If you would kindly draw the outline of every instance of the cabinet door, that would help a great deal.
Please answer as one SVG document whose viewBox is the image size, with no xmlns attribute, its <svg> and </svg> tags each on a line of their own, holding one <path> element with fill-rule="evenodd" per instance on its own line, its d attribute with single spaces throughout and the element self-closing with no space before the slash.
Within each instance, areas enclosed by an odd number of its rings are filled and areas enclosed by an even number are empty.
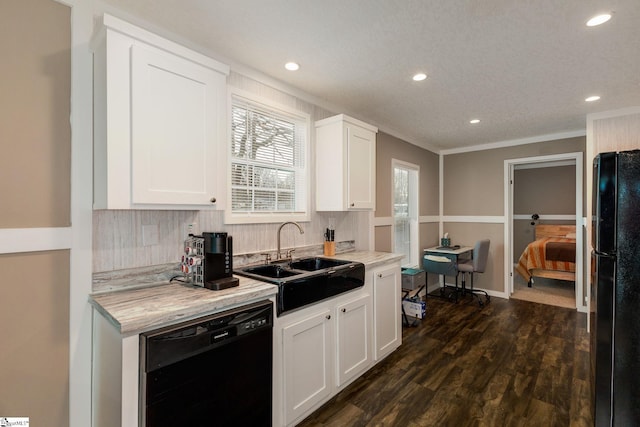
<svg viewBox="0 0 640 427">
<path fill-rule="evenodd" d="M 304 415 L 317 404 L 328 398 L 332 391 L 331 373 L 333 372 L 332 354 L 333 348 L 332 342 L 333 338 L 331 312 L 327 309 L 310 316 L 283 328 L 283 353 L 285 425 L 289 425 L 293 421 Z"/>
<path fill-rule="evenodd" d="M 372 360 L 371 351 L 371 298 L 369 294 L 365 294 L 357 299 L 338 306 L 337 311 L 337 387 L 342 386 L 358 376 L 368 368 Z"/>
<path fill-rule="evenodd" d="M 375 150 L 376 138 L 375 133 L 357 126 L 349 125 L 347 129 L 347 199 L 348 209 L 375 209 L 375 190 L 376 186 L 375 177 Z"/>
<path fill-rule="evenodd" d="M 194 204 L 209 205 L 221 195 L 216 187 L 216 180 L 219 169 L 217 150 L 218 144 L 225 144 L 219 133 L 224 131 L 217 120 L 227 114 L 218 101 L 224 98 L 225 76 L 199 64 L 149 46 L 134 44 L 131 49 L 131 106 L 132 204 Z"/>
<path fill-rule="evenodd" d="M 374 305 L 374 336 L 375 360 L 377 361 L 384 357 L 396 349 L 401 343 L 402 336 L 401 331 L 401 296 L 400 269 L 399 265 L 395 264 L 393 266 L 381 268 L 373 271 Z"/>
</svg>

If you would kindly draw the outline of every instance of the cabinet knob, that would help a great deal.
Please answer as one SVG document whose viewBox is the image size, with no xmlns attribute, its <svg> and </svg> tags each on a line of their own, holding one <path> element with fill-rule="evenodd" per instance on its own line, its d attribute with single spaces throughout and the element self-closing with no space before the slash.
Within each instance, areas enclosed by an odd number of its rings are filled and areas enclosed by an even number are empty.
<svg viewBox="0 0 640 427">
<path fill-rule="evenodd" d="M 211 203 L 216 203 L 216 201 L 217 201 L 215 197 L 212 197 L 210 200 Z"/>
<path fill-rule="evenodd" d="M 378 278 L 382 278 L 383 276 L 380 272 L 378 275 Z"/>
<path fill-rule="evenodd" d="M 346 308 L 342 308 L 342 312 L 345 313 L 346 313 Z"/>
<path fill-rule="evenodd" d="M 352 202 L 350 206 L 353 207 L 355 206 L 355 203 Z"/>
<path fill-rule="evenodd" d="M 326 315 L 326 319 L 329 320 L 331 319 L 331 315 Z"/>
</svg>

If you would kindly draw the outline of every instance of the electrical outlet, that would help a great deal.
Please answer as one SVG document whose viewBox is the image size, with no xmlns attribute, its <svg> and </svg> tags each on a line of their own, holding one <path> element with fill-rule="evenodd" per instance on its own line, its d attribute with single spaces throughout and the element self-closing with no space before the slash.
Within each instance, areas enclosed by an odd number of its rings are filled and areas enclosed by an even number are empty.
<svg viewBox="0 0 640 427">
<path fill-rule="evenodd" d="M 189 234 L 198 235 L 199 235 L 198 224 L 194 222 L 190 223 L 186 223 L 184 226 L 184 233 L 185 239 Z"/>
<path fill-rule="evenodd" d="M 159 244 L 159 232 L 157 224 L 153 224 L 149 225 L 142 225 L 142 234 L 143 246 L 151 246 Z"/>
</svg>

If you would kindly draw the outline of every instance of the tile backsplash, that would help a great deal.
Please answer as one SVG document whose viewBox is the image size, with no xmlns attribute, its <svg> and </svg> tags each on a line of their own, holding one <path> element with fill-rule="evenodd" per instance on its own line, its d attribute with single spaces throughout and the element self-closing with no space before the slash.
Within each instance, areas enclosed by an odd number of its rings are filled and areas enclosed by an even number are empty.
<svg viewBox="0 0 640 427">
<path fill-rule="evenodd" d="M 160 265 L 178 261 L 183 252 L 183 243 L 188 224 L 197 224 L 195 232 L 211 231 L 228 232 L 233 238 L 233 251 L 235 256 L 275 251 L 279 224 L 224 225 L 224 212 L 209 211 L 100 210 L 93 212 L 93 272 L 96 273 Z M 336 241 L 357 241 L 358 213 L 350 212 L 315 212 L 310 222 L 300 222 L 305 234 L 299 234 L 297 227 L 289 226 L 282 229 L 281 249 L 302 248 L 322 244 L 324 231 L 329 223 L 329 218 L 335 219 L 336 233 Z"/>
</svg>

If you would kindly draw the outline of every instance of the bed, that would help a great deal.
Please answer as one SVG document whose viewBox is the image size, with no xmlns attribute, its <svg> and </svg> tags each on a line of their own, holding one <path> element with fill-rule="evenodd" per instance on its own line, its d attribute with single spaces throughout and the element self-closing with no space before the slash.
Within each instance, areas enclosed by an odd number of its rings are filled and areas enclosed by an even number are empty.
<svg viewBox="0 0 640 427">
<path fill-rule="evenodd" d="M 575 225 L 560 225 L 538 224 L 535 229 L 535 240 L 526 247 L 519 259 L 516 270 L 527 282 L 530 288 L 533 283 L 533 278 L 538 277 L 569 281 L 575 281 L 575 259 L 576 245 L 575 236 L 576 230 Z"/>
</svg>

